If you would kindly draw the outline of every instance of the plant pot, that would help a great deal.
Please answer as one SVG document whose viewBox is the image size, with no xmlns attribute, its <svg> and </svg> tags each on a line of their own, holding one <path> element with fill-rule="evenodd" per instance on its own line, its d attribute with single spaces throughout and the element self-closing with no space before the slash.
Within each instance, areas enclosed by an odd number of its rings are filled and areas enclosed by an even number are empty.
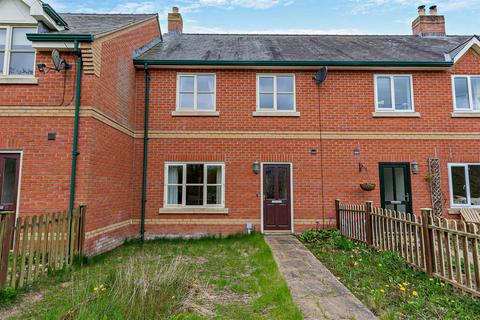
<svg viewBox="0 0 480 320">
<path fill-rule="evenodd" d="M 361 189 L 365 191 L 372 191 L 376 188 L 376 184 L 373 182 L 365 182 L 360 184 Z"/>
</svg>

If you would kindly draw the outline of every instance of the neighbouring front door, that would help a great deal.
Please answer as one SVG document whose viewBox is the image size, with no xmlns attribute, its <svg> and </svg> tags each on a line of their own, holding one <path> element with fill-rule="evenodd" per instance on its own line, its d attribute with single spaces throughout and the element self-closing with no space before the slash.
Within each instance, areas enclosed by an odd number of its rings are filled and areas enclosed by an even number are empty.
<svg viewBox="0 0 480 320">
<path fill-rule="evenodd" d="M 263 167 L 263 201 L 264 223 L 264 230 L 291 230 L 291 200 L 290 177 L 290 165 L 286 164 L 265 164 Z"/>
<path fill-rule="evenodd" d="M 379 163 L 381 203 L 382 208 L 390 209 L 401 212 L 407 212 L 412 213 L 412 200 L 411 191 L 410 168 L 410 163 Z"/>
<path fill-rule="evenodd" d="M 0 153 L 0 211 L 16 211 L 17 205 L 18 183 L 19 176 L 20 158 L 20 154 L 4 154 Z"/>
</svg>

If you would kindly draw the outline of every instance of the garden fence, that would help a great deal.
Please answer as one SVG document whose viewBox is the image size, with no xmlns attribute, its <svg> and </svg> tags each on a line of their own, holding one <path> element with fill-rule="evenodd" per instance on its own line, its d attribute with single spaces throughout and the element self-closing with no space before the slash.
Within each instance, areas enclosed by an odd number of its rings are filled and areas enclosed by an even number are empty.
<svg viewBox="0 0 480 320">
<path fill-rule="evenodd" d="M 15 224 L 11 222 L 15 217 L 15 212 L 2 213 L 0 223 L 0 267 L 0 289 L 6 286 L 14 288 L 20 288 L 31 283 L 51 271 L 60 270 L 72 264 L 75 255 L 81 255 L 83 251 L 84 233 L 84 219 L 87 207 L 82 206 L 78 209 L 74 209 L 71 216 L 68 212 L 49 213 L 40 215 L 18 217 Z"/>
<path fill-rule="evenodd" d="M 369 201 L 364 204 L 345 204 L 336 199 L 336 213 L 337 229 L 345 236 L 356 241 L 362 242 L 376 249 L 394 251 L 404 258 L 408 264 L 427 273 L 430 277 L 436 277 L 476 296 L 480 296 L 480 268 L 479 251 L 480 233 L 476 224 L 467 224 L 462 221 L 434 218 L 431 209 L 422 209 L 420 217 L 413 214 L 373 207 L 373 202 Z"/>
</svg>

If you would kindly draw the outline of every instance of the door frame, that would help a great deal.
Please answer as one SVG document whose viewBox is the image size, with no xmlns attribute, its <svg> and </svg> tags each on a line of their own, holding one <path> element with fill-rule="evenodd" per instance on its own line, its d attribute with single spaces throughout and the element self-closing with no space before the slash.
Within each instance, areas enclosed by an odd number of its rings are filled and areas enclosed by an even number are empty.
<svg viewBox="0 0 480 320">
<path fill-rule="evenodd" d="M 410 162 L 379 162 L 379 173 L 380 191 L 381 207 L 384 208 L 385 206 L 385 191 L 382 187 L 384 181 L 384 177 L 383 168 L 386 167 L 397 167 L 406 168 L 406 181 L 407 185 L 406 186 L 409 193 L 409 201 L 408 206 L 406 209 L 406 213 L 413 213 L 413 198 L 412 191 L 411 176 L 411 172 L 410 168 L 411 164 Z"/>
<path fill-rule="evenodd" d="M 264 190 L 263 181 L 263 171 L 264 165 L 288 165 L 290 170 L 290 200 L 289 198 L 290 204 L 291 228 L 290 232 L 294 234 L 294 204 L 293 200 L 294 198 L 293 193 L 294 195 L 293 184 L 293 166 L 292 162 L 260 162 L 260 198 L 261 218 L 260 225 L 261 229 L 261 233 L 264 233 L 264 209 L 263 188 Z"/>
<path fill-rule="evenodd" d="M 20 158 L 19 165 L 19 171 L 18 178 L 17 193 L 16 212 L 15 218 L 17 218 L 19 214 L 20 202 L 21 185 L 22 177 L 23 157 L 23 150 L 0 150 L 0 154 L 19 154 L 19 160 Z"/>
</svg>

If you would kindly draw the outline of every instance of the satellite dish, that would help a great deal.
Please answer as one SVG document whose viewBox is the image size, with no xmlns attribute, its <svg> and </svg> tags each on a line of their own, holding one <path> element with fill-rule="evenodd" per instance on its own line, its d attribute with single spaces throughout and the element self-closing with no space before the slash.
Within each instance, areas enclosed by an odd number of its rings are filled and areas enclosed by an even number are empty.
<svg viewBox="0 0 480 320">
<path fill-rule="evenodd" d="M 58 71 L 62 69 L 62 64 L 65 62 L 61 59 L 59 51 L 55 49 L 55 50 L 52 51 L 52 57 L 53 63 L 55 67 L 56 70 Z"/>
<path fill-rule="evenodd" d="M 328 73 L 328 69 L 327 67 L 323 67 L 317 72 L 316 72 L 313 78 L 317 83 L 318 84 L 320 84 L 326 80 Z"/>
</svg>

